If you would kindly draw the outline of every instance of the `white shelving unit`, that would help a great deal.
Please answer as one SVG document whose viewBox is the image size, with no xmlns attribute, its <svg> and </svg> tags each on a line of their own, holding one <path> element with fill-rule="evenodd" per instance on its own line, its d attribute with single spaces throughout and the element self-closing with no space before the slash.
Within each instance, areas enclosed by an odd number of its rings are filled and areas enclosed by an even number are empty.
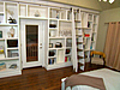
<svg viewBox="0 0 120 90">
<path fill-rule="evenodd" d="M 46 69 L 49 70 L 58 68 L 63 67 L 69 66 L 72 65 L 71 59 L 72 45 L 72 23 L 70 14 L 68 18 L 68 12 L 69 12 L 71 11 L 57 8 L 49 8 L 49 14 L 48 18 L 49 16 L 48 23 L 49 23 L 48 28 L 49 29 L 48 32 L 49 33 L 48 36 L 49 37 L 48 40 L 48 45 L 50 45 L 46 48 L 48 48 L 48 55 L 46 65 Z M 51 52 L 53 52 L 56 54 L 52 56 L 50 56 L 50 54 Z M 58 45 L 58 48 L 57 45 L 57 44 L 61 44 L 61 46 Z M 51 45 L 52 43 L 52 47 L 48 47 Z"/>
<path fill-rule="evenodd" d="M 43 45 L 40 45 L 37 47 L 42 48 L 42 46 L 43 46 L 44 52 L 41 52 L 44 54 L 42 59 L 43 59 L 42 63 L 43 62 L 42 66 L 46 68 L 48 70 L 54 69 L 62 67 L 71 66 L 74 61 L 75 55 L 76 55 L 81 56 L 77 59 L 80 59 L 76 62 L 81 64 L 80 65 L 79 69 L 84 70 L 85 66 L 85 61 L 89 61 L 89 55 L 91 50 L 95 50 L 96 43 L 97 31 L 99 16 L 97 14 L 85 11 L 85 12 L 80 8 L 76 7 L 68 8 L 51 7 L 43 5 L 37 5 L 30 3 L 29 4 L 25 3 L 21 3 L 6 1 L 1 1 L 0 4 L 0 31 L 2 32 L 2 36 L 0 38 L 0 47 L 3 47 L 5 56 L 4 58 L 0 58 L 0 63 L 5 63 L 7 69 L 0 71 L 0 78 L 3 77 L 21 74 L 22 65 L 21 60 L 23 56 L 21 56 L 23 48 L 20 43 L 20 35 L 22 31 L 20 31 L 21 26 L 19 25 L 22 25 L 20 21 L 24 20 L 28 20 L 39 21 L 43 24 L 40 25 L 43 25 L 42 29 L 44 33 L 44 35 L 42 35 L 38 38 L 41 38 L 39 43 L 43 42 Z M 13 37 L 10 33 L 10 29 L 14 27 L 14 35 Z M 12 64 L 16 64 L 17 68 L 13 69 L 9 68 Z M 10 46 L 10 42 L 16 43 L 16 45 L 14 46 Z M 10 17 L 15 20 L 11 24 L 10 18 Z M 11 55 L 11 53 L 17 55 L 18 53 L 18 56 Z M 80 51 L 75 54 L 76 50 Z M 77 46 L 76 43 L 76 37 L 77 39 Z M 38 55 L 39 57 L 38 58 L 40 59 L 40 55 Z M 76 44 L 76 48 L 74 47 Z M 74 66 L 73 69 L 75 69 Z"/>
<path fill-rule="evenodd" d="M 18 5 L 17 3 L 5 2 L 0 2 L 0 30 L 2 33 L 0 40 L 0 46 L 3 50 L 4 51 L 3 53 L 4 57 L 0 57 L 0 63 L 4 63 L 5 66 L 3 71 L 1 68 L 0 73 L 0 78 L 10 76 L 17 75 L 21 74 L 21 69 L 20 65 L 21 65 L 20 61 L 20 57 L 19 53 L 20 55 L 19 46 L 20 48 L 19 43 L 19 30 L 18 25 L 19 27 L 18 20 L 19 20 L 18 17 Z M 15 20 L 13 21 L 15 22 L 11 22 L 10 20 L 7 20 L 11 18 L 10 17 Z M 13 29 L 15 30 L 10 30 Z M 13 31 L 13 36 L 12 34 Z"/>
</svg>

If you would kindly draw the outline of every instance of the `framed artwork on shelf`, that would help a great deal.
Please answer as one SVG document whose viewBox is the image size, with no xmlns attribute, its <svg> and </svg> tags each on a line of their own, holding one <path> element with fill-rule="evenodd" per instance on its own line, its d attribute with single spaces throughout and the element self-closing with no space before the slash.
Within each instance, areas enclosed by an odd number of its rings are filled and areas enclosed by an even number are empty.
<svg viewBox="0 0 120 90">
<path fill-rule="evenodd" d="M 53 48 L 53 43 L 49 43 L 49 48 Z"/>
</svg>

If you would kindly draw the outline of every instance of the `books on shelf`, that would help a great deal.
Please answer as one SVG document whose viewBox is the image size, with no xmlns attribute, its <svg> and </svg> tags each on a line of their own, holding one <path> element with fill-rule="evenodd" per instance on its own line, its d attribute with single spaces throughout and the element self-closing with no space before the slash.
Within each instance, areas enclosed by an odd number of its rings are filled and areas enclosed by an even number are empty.
<svg viewBox="0 0 120 90">
<path fill-rule="evenodd" d="M 0 71 L 2 71 L 6 70 L 6 65 L 3 61 L 1 64 L 0 62 Z"/>
</svg>

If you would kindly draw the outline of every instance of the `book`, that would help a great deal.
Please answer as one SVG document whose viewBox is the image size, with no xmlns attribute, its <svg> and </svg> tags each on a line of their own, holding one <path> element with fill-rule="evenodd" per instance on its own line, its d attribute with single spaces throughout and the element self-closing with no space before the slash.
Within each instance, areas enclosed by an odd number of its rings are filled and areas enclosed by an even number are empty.
<svg viewBox="0 0 120 90">
<path fill-rule="evenodd" d="M 2 31 L 0 31 L 0 38 L 2 38 Z"/>
</svg>

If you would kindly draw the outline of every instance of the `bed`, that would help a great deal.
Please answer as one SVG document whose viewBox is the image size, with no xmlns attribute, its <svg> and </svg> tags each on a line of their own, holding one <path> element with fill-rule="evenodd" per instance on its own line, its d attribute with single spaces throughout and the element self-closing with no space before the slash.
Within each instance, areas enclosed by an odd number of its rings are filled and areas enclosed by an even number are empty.
<svg viewBox="0 0 120 90">
<path fill-rule="evenodd" d="M 78 75 L 86 75 L 92 77 L 102 78 L 105 86 L 106 90 L 120 90 L 120 72 L 118 72 L 105 68 L 101 69 L 100 69 L 87 72 L 81 73 Z M 61 86 L 61 90 L 95 90 L 99 90 L 99 89 L 91 87 L 92 86 L 82 85 L 77 85 L 72 87 L 72 88 L 69 86 L 65 89 L 65 82 L 66 78 L 62 78 L 64 79 L 61 79 L 62 83 Z"/>
</svg>

